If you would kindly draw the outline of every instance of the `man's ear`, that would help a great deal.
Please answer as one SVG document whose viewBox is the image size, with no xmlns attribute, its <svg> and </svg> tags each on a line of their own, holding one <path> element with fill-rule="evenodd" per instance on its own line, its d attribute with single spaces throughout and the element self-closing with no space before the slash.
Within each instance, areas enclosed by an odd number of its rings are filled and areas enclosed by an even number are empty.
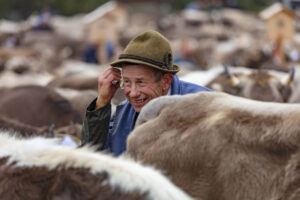
<svg viewBox="0 0 300 200">
<path fill-rule="evenodd" d="M 164 91 L 168 91 L 168 89 L 169 89 L 172 82 L 173 76 L 173 74 L 169 73 L 167 73 L 163 75 L 162 79 L 163 89 Z"/>
</svg>

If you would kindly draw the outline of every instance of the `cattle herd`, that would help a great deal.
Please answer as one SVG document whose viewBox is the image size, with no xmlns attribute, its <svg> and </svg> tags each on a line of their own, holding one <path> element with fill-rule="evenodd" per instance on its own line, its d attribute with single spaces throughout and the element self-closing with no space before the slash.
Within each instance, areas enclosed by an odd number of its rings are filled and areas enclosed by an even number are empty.
<svg viewBox="0 0 300 200">
<path fill-rule="evenodd" d="M 127 140 L 127 151 L 120 158 L 115 158 L 104 152 L 96 152 L 94 147 L 86 146 L 78 148 L 61 145 L 62 138 L 28 137 L 21 136 L 18 132 L 8 131 L 1 131 L 0 138 L 0 182 L 1 186 L 0 193 L 1 199 L 145 199 L 149 200 L 178 199 L 250 200 L 260 199 L 273 200 L 295 200 L 300 198 L 300 178 L 299 174 L 300 158 L 299 146 L 300 142 L 300 105 L 274 102 L 264 102 L 236 96 L 222 92 L 200 92 L 194 94 L 159 97 L 148 103 L 142 110 L 136 122 L 136 127 Z M 31 131 L 30 127 L 24 126 L 24 131 Z"/>
<path fill-rule="evenodd" d="M 296 200 L 300 199 L 300 117 L 300 72 L 298 63 L 289 61 L 283 66 L 274 64 L 268 50 L 262 49 L 261 28 L 237 23 L 239 18 L 254 24 L 260 24 L 256 18 L 243 17 L 235 11 L 225 11 L 221 13 L 227 18 L 206 16 L 202 21 L 178 16 L 166 16 L 158 27 L 150 27 L 159 30 L 170 39 L 176 57 L 179 50 L 177 38 L 186 37 L 187 45 L 192 41 L 194 45 L 189 50 L 196 66 L 192 68 L 182 61 L 178 63 L 183 70 L 177 75 L 183 80 L 196 83 L 211 88 L 214 92 L 203 92 L 181 96 L 171 96 L 161 97 L 153 100 L 143 108 L 137 120 L 135 128 L 127 140 L 127 151 L 120 157 L 116 158 L 105 152 L 96 151 L 96 146 L 80 146 L 82 122 L 86 107 L 97 95 L 97 77 L 105 70 L 105 66 L 83 62 L 81 56 L 85 43 L 54 32 L 23 31 L 6 34 L 1 32 L 2 23 L 0 23 L 0 123 L 0 199 L 8 200 L 15 199 L 75 199 L 86 200 L 90 199 L 189 200 Z M 19 40 L 14 48 L 2 47 L 12 35 Z M 113 106 L 118 104 L 125 98 L 120 89 L 113 100 Z M 214 34 L 209 34 L 213 26 Z M 249 36 L 253 33 L 257 38 Z"/>
</svg>

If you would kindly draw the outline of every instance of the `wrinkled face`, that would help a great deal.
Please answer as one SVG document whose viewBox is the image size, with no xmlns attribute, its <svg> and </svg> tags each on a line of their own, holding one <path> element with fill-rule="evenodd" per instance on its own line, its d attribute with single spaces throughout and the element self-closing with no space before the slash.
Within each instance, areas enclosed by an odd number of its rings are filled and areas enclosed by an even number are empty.
<svg viewBox="0 0 300 200">
<path fill-rule="evenodd" d="M 141 65 L 128 65 L 128 66 L 122 66 L 123 80 L 124 92 L 126 97 L 134 108 L 136 112 L 140 112 L 143 106 L 147 104 L 151 99 L 167 94 L 168 89 L 170 85 L 170 81 L 168 77 L 164 75 L 159 81 L 155 81 L 155 77 L 153 72 L 150 67 L 145 66 Z"/>
</svg>

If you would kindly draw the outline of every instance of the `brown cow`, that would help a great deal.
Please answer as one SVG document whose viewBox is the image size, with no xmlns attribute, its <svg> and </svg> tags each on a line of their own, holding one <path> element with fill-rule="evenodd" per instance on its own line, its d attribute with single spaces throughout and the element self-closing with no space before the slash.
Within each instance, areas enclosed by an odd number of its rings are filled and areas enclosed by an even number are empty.
<svg viewBox="0 0 300 200">
<path fill-rule="evenodd" d="M 82 124 L 72 124 L 65 126 L 57 128 L 54 125 L 41 127 L 36 127 L 26 124 L 24 124 L 18 121 L 0 115 L 0 130 L 12 131 L 21 136 L 24 137 L 38 136 L 49 137 L 64 138 L 68 136 L 75 142 L 77 146 L 81 145 L 81 134 Z"/>
<path fill-rule="evenodd" d="M 2 89 L 0 92 L 0 114 L 12 119 L 17 120 L 23 123 L 38 127 L 47 126 L 54 124 L 58 127 L 69 125 L 70 122 L 77 123 L 82 123 L 82 119 L 79 114 L 71 105 L 67 100 L 58 94 L 52 89 L 40 86 L 25 86 L 8 89 Z"/>
<path fill-rule="evenodd" d="M 127 200 L 193 200 L 175 186 L 166 178 L 161 173 L 150 167 L 143 166 L 128 159 L 122 158 L 115 158 L 111 156 L 94 152 L 92 149 L 86 147 L 77 149 L 71 147 L 61 146 L 57 145 L 57 139 L 48 139 L 37 137 L 28 139 L 24 139 L 11 136 L 11 134 L 0 132 L 0 196 L 2 200 L 19 200 L 28 199 L 32 200 L 49 199 L 63 200 L 67 199 L 78 200 L 110 200 L 114 199 Z"/>
<path fill-rule="evenodd" d="M 280 171 L 286 169 L 287 171 L 288 164 L 293 162 L 293 155 L 299 151 L 300 141 L 300 105 L 256 101 L 218 92 L 201 92 L 182 96 L 167 96 L 154 99 L 143 108 L 138 118 L 135 130 L 129 136 L 127 142 L 127 153 L 135 159 L 140 160 L 147 164 L 151 164 L 164 171 L 176 185 L 180 187 L 193 197 L 214 200 L 252 200 L 259 199 L 270 200 L 283 195 L 283 199 L 295 189 L 287 188 L 287 194 L 278 193 L 274 196 L 272 191 L 280 191 L 283 186 L 279 184 L 272 185 L 281 178 Z M 286 180 L 286 185 L 290 182 L 294 180 Z M 300 160 L 299 153 L 296 159 Z"/>
<path fill-rule="evenodd" d="M 63 88 L 56 88 L 55 91 L 63 97 L 67 99 L 71 104 L 74 109 L 80 114 L 81 118 L 84 118 L 86 110 L 86 109 L 91 102 L 96 98 L 98 94 L 97 91 L 93 90 L 79 90 Z"/>
<path fill-rule="evenodd" d="M 51 81 L 48 84 L 49 87 L 58 88 L 66 88 L 82 90 L 87 90 L 91 89 L 93 90 L 97 90 L 98 82 L 98 77 L 96 76 L 91 77 L 85 76 L 80 73 L 76 73 L 74 74 L 69 74 L 62 77 L 57 77 L 55 78 Z"/>
<path fill-rule="evenodd" d="M 0 115 L 0 130 L 11 130 L 9 131 L 17 132 L 21 135 L 25 137 L 26 136 L 30 136 L 37 135 L 39 132 L 38 128 L 36 127 L 31 126 L 27 124 L 24 124 L 18 121 Z"/>
<path fill-rule="evenodd" d="M 266 101 L 283 102 L 288 102 L 294 91 L 295 87 L 293 83 L 294 72 L 294 68 L 292 68 L 289 75 L 287 73 L 284 77 L 282 74 L 284 73 L 276 73 L 272 71 L 255 70 L 250 73 L 241 73 L 231 74 L 225 65 L 225 72 L 209 82 L 206 86 L 215 90 L 216 91 L 220 91 L 235 95 L 244 97 L 256 100 Z"/>
</svg>

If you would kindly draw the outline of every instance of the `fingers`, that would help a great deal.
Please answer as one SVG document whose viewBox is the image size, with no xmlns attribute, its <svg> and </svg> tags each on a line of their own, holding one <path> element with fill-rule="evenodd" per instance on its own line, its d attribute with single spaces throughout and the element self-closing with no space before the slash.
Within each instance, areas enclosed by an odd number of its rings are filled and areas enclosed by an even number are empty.
<svg viewBox="0 0 300 200">
<path fill-rule="evenodd" d="M 118 85 L 116 84 L 120 83 L 121 77 L 121 70 L 118 68 L 112 67 L 113 73 L 113 80 L 110 82 L 114 85 Z"/>
<path fill-rule="evenodd" d="M 120 86 L 121 76 L 121 69 L 113 67 L 112 66 L 113 74 L 113 80 L 111 82 L 112 85 L 118 87 Z"/>
<path fill-rule="evenodd" d="M 119 88 L 119 84 L 121 79 L 121 75 L 120 70 L 109 67 L 109 68 L 105 70 L 103 74 L 99 77 L 98 81 L 100 85 L 104 86 L 105 85 L 110 87 L 114 87 L 118 86 Z"/>
<path fill-rule="evenodd" d="M 112 67 L 109 68 L 103 73 L 102 78 L 106 80 L 106 81 L 111 83 L 112 82 L 114 81 L 115 84 L 119 82 L 120 82 L 121 76 L 121 71 L 119 69 Z"/>
<path fill-rule="evenodd" d="M 118 80 L 114 80 L 110 83 L 112 83 L 112 85 L 114 85 L 118 84 L 119 81 Z"/>
<path fill-rule="evenodd" d="M 114 95 L 116 91 L 120 86 L 121 75 L 120 70 L 116 69 L 112 67 L 109 67 L 109 68 L 105 70 L 98 80 L 98 96 L 96 106 L 97 108 L 107 104 L 112 98 Z"/>
<path fill-rule="evenodd" d="M 113 70 L 119 72 L 120 74 L 122 69 L 118 67 L 111 67 Z"/>
</svg>

